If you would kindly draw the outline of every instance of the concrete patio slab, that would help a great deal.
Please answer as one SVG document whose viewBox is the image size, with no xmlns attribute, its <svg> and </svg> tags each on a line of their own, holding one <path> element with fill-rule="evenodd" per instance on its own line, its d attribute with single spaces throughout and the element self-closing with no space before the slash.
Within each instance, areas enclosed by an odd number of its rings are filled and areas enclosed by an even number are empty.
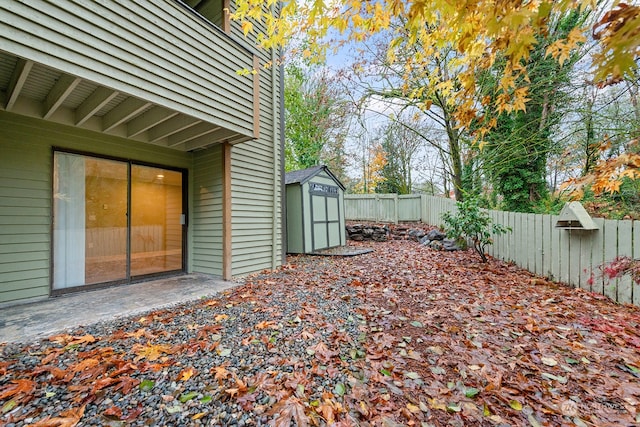
<svg viewBox="0 0 640 427">
<path fill-rule="evenodd" d="M 105 320 L 136 314 L 209 296 L 238 285 L 238 283 L 225 281 L 205 275 L 183 275 L 163 279 L 65 295 L 42 301 L 10 307 L 0 308 L 0 343 L 30 341 L 81 326 L 85 326 Z"/>
</svg>

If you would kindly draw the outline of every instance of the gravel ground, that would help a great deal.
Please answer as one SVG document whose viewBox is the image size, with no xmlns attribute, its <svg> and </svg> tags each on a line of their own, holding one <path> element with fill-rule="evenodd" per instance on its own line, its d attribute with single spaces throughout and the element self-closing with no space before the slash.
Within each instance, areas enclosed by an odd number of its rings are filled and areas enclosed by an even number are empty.
<svg viewBox="0 0 640 427">
<path fill-rule="evenodd" d="M 356 386 L 362 376 L 357 363 L 348 363 L 362 359 L 363 317 L 355 312 L 359 302 L 344 280 L 336 280 L 329 286 L 318 286 L 313 276 L 308 276 L 295 287 L 289 279 L 284 286 L 277 278 L 300 272 L 284 268 L 279 274 L 253 277 L 245 285 L 226 292 L 213 299 L 202 300 L 130 318 L 101 323 L 28 345 L 6 345 L 1 349 L 0 372 L 0 425 L 15 426 L 32 425 L 60 425 L 78 418 L 83 409 L 80 425 L 195 425 L 242 426 L 276 424 L 289 425 L 290 420 L 307 420 L 300 412 L 302 400 L 318 407 L 329 401 L 340 405 L 347 390 Z M 13 380 L 23 380 L 24 391 L 7 397 Z M 308 267 L 316 266 L 322 261 L 313 257 Z"/>
<path fill-rule="evenodd" d="M 214 297 L 88 327 L 32 343 L 0 345 L 0 425 L 44 427 L 101 426 L 327 426 L 501 426 L 640 426 L 640 308 L 615 304 L 604 296 L 554 283 L 496 259 L 482 264 L 471 251 L 438 252 L 404 239 L 375 244 L 375 252 L 353 257 L 293 256 L 282 269 L 248 277 L 242 285 Z"/>
</svg>

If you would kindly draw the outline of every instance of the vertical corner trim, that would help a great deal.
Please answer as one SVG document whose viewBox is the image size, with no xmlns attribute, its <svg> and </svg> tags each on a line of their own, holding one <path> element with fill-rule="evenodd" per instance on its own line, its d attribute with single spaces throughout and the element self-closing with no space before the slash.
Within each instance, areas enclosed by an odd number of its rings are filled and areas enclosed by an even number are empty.
<svg viewBox="0 0 640 427">
<path fill-rule="evenodd" d="M 222 25 L 222 29 L 225 33 L 230 34 L 231 30 L 230 23 L 230 12 L 231 14 L 230 5 L 230 0 L 223 0 L 223 12 Z"/>
<path fill-rule="evenodd" d="M 253 55 L 253 111 L 254 115 L 253 119 L 254 121 L 253 138 L 259 138 L 260 134 L 260 78 L 259 73 L 260 63 L 259 59 L 257 55 Z"/>
<path fill-rule="evenodd" d="M 231 153 L 232 145 L 226 142 L 223 145 L 223 178 L 222 201 L 222 264 L 223 279 L 228 281 L 232 279 L 232 213 L 231 159 Z"/>
</svg>

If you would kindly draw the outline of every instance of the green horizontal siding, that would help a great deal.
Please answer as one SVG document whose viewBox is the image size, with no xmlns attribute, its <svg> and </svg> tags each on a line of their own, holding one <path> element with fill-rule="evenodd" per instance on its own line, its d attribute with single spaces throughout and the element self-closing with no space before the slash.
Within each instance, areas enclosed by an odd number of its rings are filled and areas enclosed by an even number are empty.
<svg viewBox="0 0 640 427">
<path fill-rule="evenodd" d="M 50 291 L 51 239 L 52 167 L 53 147 L 117 157 L 124 157 L 134 160 L 190 169 L 192 154 L 135 142 L 19 115 L 0 111 L 0 198 L 0 304 L 25 299 L 47 297 Z"/>
<path fill-rule="evenodd" d="M 218 146 L 196 153 L 194 160 L 194 187 L 193 220 L 192 224 L 193 232 L 193 249 L 192 254 L 193 270 L 197 272 L 222 276 L 222 183 L 223 173 L 222 146 Z"/>
<path fill-rule="evenodd" d="M 140 2 L 127 0 L 116 2 L 85 2 L 32 0 L 28 2 L 0 2 L 0 14 L 11 17 L 0 21 L 0 49 L 20 57 L 48 65 L 65 73 L 75 75 L 98 84 L 241 133 L 248 136 L 253 132 L 253 112 L 251 106 L 253 92 L 253 77 L 238 75 L 237 70 L 251 67 L 253 62 L 252 54 L 235 41 L 205 24 L 174 0 Z"/>
<path fill-rule="evenodd" d="M 50 170 L 51 162 L 50 149 L 45 145 L 18 135 L 18 130 L 11 125 L 10 119 L 18 117 L 7 114 L 0 113 L 0 128 L 4 129 L 0 137 L 0 168 L 1 172 L 0 189 L 0 303 L 25 298 L 42 297 L 48 295 L 49 287 L 50 246 L 51 178 Z M 25 248 L 33 249 L 26 253 Z"/>
</svg>

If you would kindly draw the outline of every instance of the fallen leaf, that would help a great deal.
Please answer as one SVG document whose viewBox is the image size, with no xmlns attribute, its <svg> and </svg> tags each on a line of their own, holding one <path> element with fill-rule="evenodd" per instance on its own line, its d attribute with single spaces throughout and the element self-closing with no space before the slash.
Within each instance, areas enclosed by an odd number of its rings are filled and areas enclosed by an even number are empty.
<svg viewBox="0 0 640 427">
<path fill-rule="evenodd" d="M 275 321 L 262 321 L 256 325 L 256 329 L 261 330 L 269 328 L 275 328 L 273 327 L 277 324 L 276 323 Z"/>
<path fill-rule="evenodd" d="M 461 407 L 459 404 L 451 403 L 446 406 L 447 411 L 452 412 L 461 412 Z"/>
<path fill-rule="evenodd" d="M 155 386 L 155 382 L 154 381 L 145 379 L 144 381 L 143 379 L 139 385 L 139 389 L 142 391 L 147 391 L 151 390 Z"/>
<path fill-rule="evenodd" d="M 8 384 L 4 385 L 0 390 L 0 401 L 16 395 L 21 394 L 30 394 L 35 390 L 36 384 L 34 381 L 26 379 L 16 379 L 18 380 L 13 380 Z"/>
<path fill-rule="evenodd" d="M 182 406 L 180 405 L 175 405 L 173 406 L 169 406 L 165 407 L 165 410 L 170 414 L 174 414 L 180 412 L 182 412 Z"/>
<path fill-rule="evenodd" d="M 415 414 L 418 413 L 422 412 L 420 408 L 420 407 L 410 403 L 407 403 L 406 407 L 410 412 Z"/>
<path fill-rule="evenodd" d="M 442 375 L 446 374 L 446 372 L 444 368 L 437 366 L 431 366 L 430 369 L 434 375 Z"/>
<path fill-rule="evenodd" d="M 532 427 L 542 427 L 540 423 L 535 417 L 533 414 L 529 414 L 527 417 Z"/>
<path fill-rule="evenodd" d="M 465 396 L 469 398 L 473 398 L 477 396 L 478 395 L 480 391 L 476 388 L 471 387 L 469 388 L 465 388 Z"/>
<path fill-rule="evenodd" d="M 111 406 L 111 407 L 104 411 L 102 415 L 109 417 L 113 417 L 117 419 L 121 419 L 123 414 L 122 409 L 116 406 Z"/>
<path fill-rule="evenodd" d="M 562 384 L 566 384 L 568 381 L 569 380 L 565 377 L 561 376 L 557 376 L 549 373 L 543 372 L 541 375 L 542 377 L 546 379 L 555 380 L 561 383 Z"/>
<path fill-rule="evenodd" d="M 11 411 L 17 404 L 18 403 L 14 400 L 12 399 L 8 401 L 2 406 L 1 412 L 4 414 Z"/>
<path fill-rule="evenodd" d="M 416 372 L 405 372 L 404 375 L 405 376 L 408 378 L 416 380 L 421 378 L 421 376 Z"/>
<path fill-rule="evenodd" d="M 182 403 L 184 403 L 198 396 L 199 393 L 194 391 L 193 392 L 189 392 L 181 394 L 178 400 Z"/>
<path fill-rule="evenodd" d="M 189 367 L 183 370 L 182 370 L 178 376 L 178 380 L 182 381 L 186 381 L 193 377 L 197 372 L 193 367 Z"/>
<path fill-rule="evenodd" d="M 146 359 L 150 361 L 154 361 L 159 359 L 165 354 L 169 354 L 171 351 L 171 346 L 166 344 L 151 344 L 149 341 L 146 345 L 134 344 L 132 351 L 138 356 L 135 359 L 136 362 L 143 359 Z"/>
<path fill-rule="evenodd" d="M 30 424 L 26 427 L 72 427 L 76 426 L 84 415 L 85 406 L 75 409 L 71 409 L 61 412 L 60 416 L 51 418 L 52 417 L 48 416 L 44 419 L 33 424 Z"/>
<path fill-rule="evenodd" d="M 267 414 L 274 416 L 272 423 L 273 427 L 290 427 L 292 420 L 296 423 L 297 427 L 307 427 L 309 424 L 309 419 L 305 412 L 305 407 L 298 398 L 292 397 L 288 397 L 288 398 L 277 403 L 273 407 Z"/>
</svg>

